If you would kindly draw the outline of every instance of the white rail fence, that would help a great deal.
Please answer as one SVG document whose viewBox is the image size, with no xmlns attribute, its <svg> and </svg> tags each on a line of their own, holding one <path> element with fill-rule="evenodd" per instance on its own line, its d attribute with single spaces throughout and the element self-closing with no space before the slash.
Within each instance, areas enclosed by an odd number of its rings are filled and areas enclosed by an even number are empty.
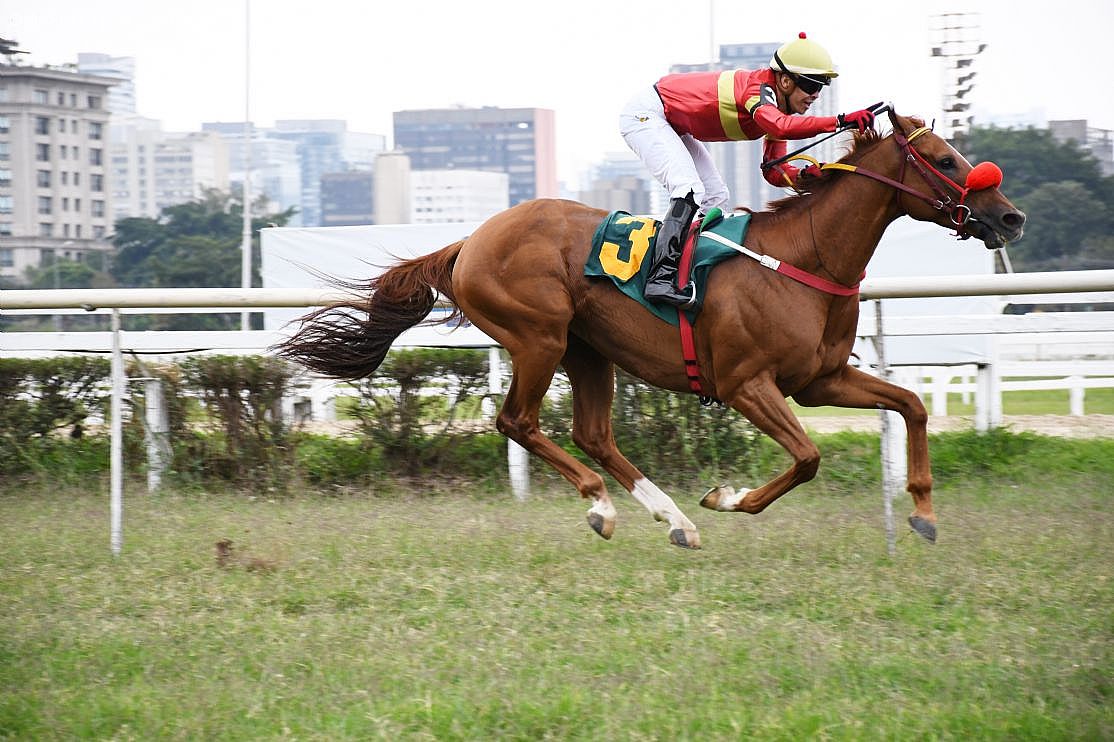
<svg viewBox="0 0 1114 742">
<path fill-rule="evenodd" d="M 118 555 L 122 544 L 122 402 L 125 392 L 123 349 L 136 353 L 254 352 L 273 345 L 284 335 L 270 331 L 194 332 L 176 334 L 120 331 L 120 313 L 127 309 L 154 310 L 200 308 L 213 310 L 319 306 L 343 298 L 341 294 L 323 289 L 58 289 L 0 291 L 0 310 L 7 312 L 77 309 L 89 312 L 111 309 L 110 332 L 64 333 L 0 333 L 0 350 L 5 355 L 110 351 L 112 355 L 111 450 L 111 549 Z M 870 279 L 862 283 L 862 299 L 958 296 L 997 296 L 1097 292 L 1090 301 L 1114 302 L 1114 270 L 1047 273 Z M 881 365 L 879 373 L 890 375 L 884 364 L 884 339 L 888 337 L 968 334 L 997 335 L 1065 332 L 1114 334 L 1114 312 L 1076 313 L 1013 316 L 883 317 L 880 302 L 875 302 L 875 321 L 860 323 L 859 337 L 874 339 Z M 905 483 L 904 424 L 896 413 L 883 413 L 882 455 L 887 537 L 890 552 L 894 549 L 891 500 Z M 1001 422 L 1001 391 L 1021 382 L 1002 382 L 998 370 L 987 364 L 977 367 L 975 383 L 963 382 L 959 393 L 976 392 L 976 427 L 983 431 Z M 1092 365 L 1105 378 L 1074 380 L 1087 372 L 1073 362 L 1063 382 L 1071 390 L 1106 386 L 1113 361 L 1109 356 Z M 520 497 L 525 493 L 525 456 L 509 447 L 512 483 Z M 463 344 L 426 337 L 416 342 L 402 337 L 399 345 L 436 345 Z M 491 348 L 493 392 L 497 378 L 498 351 Z M 491 341 L 476 340 L 472 347 L 491 347 Z M 935 380 L 935 400 L 945 385 Z M 1009 375 L 1024 375 L 1011 365 Z"/>
</svg>

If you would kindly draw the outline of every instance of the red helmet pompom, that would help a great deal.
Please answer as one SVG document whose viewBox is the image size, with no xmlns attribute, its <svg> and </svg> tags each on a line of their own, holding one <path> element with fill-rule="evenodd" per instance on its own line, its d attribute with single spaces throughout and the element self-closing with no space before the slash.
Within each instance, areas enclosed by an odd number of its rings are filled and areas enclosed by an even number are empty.
<svg viewBox="0 0 1114 742">
<path fill-rule="evenodd" d="M 799 38 L 801 39 L 805 39 L 807 38 L 806 33 L 802 31 L 803 32 L 799 32 Z"/>
<path fill-rule="evenodd" d="M 968 173 L 965 184 L 966 188 L 975 191 L 998 187 L 1002 184 L 1003 176 L 1002 170 L 994 163 L 989 161 L 985 161 L 978 164 Z"/>
</svg>

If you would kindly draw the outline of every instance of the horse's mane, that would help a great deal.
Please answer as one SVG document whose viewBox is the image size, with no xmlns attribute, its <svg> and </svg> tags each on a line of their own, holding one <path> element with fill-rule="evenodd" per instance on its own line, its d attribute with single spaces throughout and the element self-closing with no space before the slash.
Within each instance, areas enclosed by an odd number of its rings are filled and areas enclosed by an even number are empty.
<svg viewBox="0 0 1114 742">
<path fill-rule="evenodd" d="M 807 197 L 821 194 L 848 173 L 841 170 L 826 171 L 823 178 L 810 178 L 807 182 L 806 189 L 769 203 L 767 209 L 770 212 L 786 213 L 800 207 L 806 207 L 808 203 Z M 869 129 L 861 133 L 856 132 L 845 155 L 837 161 L 846 164 L 856 164 L 886 137 L 873 129 Z"/>
</svg>

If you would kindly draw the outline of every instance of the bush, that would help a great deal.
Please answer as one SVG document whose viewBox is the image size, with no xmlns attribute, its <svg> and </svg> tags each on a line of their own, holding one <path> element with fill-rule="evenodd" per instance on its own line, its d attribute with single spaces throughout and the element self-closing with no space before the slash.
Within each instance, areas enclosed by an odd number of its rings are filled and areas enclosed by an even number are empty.
<svg viewBox="0 0 1114 742">
<path fill-rule="evenodd" d="M 84 434 L 83 423 L 92 412 L 104 412 L 109 395 L 110 362 L 106 359 L 81 356 L 42 359 L 0 359 L 0 469 L 13 474 L 34 467 L 35 457 L 27 447 L 32 441 L 45 439 L 68 426 L 71 436 L 80 437 Z"/>
<path fill-rule="evenodd" d="M 293 389 L 298 374 L 292 365 L 277 358 L 258 356 L 199 356 L 186 359 L 181 365 L 183 379 L 198 393 L 216 431 L 187 435 L 184 444 L 175 445 L 175 470 L 239 481 L 254 480 L 265 474 L 280 480 L 282 465 L 290 463 L 290 449 L 287 443 L 287 427 L 282 419 L 281 400 Z"/>
</svg>

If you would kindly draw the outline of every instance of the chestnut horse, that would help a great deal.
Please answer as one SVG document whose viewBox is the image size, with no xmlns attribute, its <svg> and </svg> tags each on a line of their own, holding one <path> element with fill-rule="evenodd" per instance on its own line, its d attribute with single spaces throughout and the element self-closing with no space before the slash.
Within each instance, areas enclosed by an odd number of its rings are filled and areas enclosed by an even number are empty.
<svg viewBox="0 0 1114 742">
<path fill-rule="evenodd" d="M 469 237 L 426 256 L 401 262 L 359 287 L 371 293 L 306 314 L 296 334 L 277 347 L 278 353 L 329 377 L 355 379 L 375 371 L 399 333 L 425 320 L 440 293 L 454 309 L 510 352 L 514 375 L 496 423 L 498 430 L 553 466 L 592 502 L 588 522 L 604 539 L 613 535 L 616 513 L 602 477 L 547 438 L 539 428 L 539 408 L 559 365 L 568 374 L 573 396 L 573 441 L 660 520 L 668 523 L 671 544 L 699 549 L 698 531 L 672 500 L 618 451 L 610 423 L 616 365 L 654 386 L 682 393 L 690 390 L 676 329 L 618 291 L 610 281 L 585 278 L 584 269 L 594 231 L 607 213 L 574 202 L 544 199 L 522 203 L 490 218 Z M 772 480 L 753 489 L 714 488 L 700 502 L 713 510 L 759 513 L 784 493 L 816 476 L 821 455 L 785 401 L 790 396 L 802 405 L 890 409 L 902 414 L 908 429 L 909 490 L 915 506 L 909 524 L 930 542 L 936 537 L 924 406 L 914 393 L 847 365 L 857 330 L 859 297 L 829 294 L 777 274 L 755 261 L 740 256 L 720 264 L 709 276 L 703 309 L 693 326 L 703 390 L 739 412 L 788 451 L 793 465 Z M 888 225 L 901 215 L 937 223 L 996 248 L 1021 235 L 1025 217 L 999 192 L 1000 174 L 988 180 L 982 164 L 974 185 L 971 163 L 919 121 L 889 111 L 892 133 L 858 135 L 850 153 L 825 171 L 808 192 L 790 196 L 753 215 L 746 246 L 843 286 L 856 285 Z"/>
</svg>

